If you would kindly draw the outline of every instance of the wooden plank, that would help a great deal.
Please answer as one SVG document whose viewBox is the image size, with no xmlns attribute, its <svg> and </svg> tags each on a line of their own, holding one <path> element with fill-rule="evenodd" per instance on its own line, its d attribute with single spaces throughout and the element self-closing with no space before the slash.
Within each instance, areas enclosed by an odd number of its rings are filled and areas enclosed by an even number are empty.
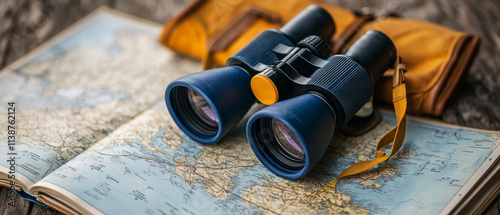
<svg viewBox="0 0 500 215">
<path fill-rule="evenodd" d="M 0 187 L 0 214 L 7 215 L 14 215 L 12 214 L 21 215 L 35 214 L 38 215 L 59 215 L 62 214 L 52 209 L 47 209 L 37 204 L 35 204 L 29 201 L 24 199 L 17 195 L 15 197 L 16 206 L 9 206 L 10 199 L 7 198 L 10 189 L 4 187 Z"/>
<path fill-rule="evenodd" d="M 52 209 L 46 209 L 46 208 L 41 206 L 37 204 L 33 204 L 32 202 L 33 205 L 30 214 L 37 215 L 61 215 L 63 214 L 59 212 Z"/>
<path fill-rule="evenodd" d="M 32 203 L 24 199 L 17 195 L 15 195 L 15 206 L 9 206 L 8 203 L 12 201 L 8 198 L 8 197 L 10 190 L 10 189 L 4 187 L 0 187 L 0 214 L 9 215 L 15 214 L 24 215 L 30 214 L 31 206 Z"/>
<path fill-rule="evenodd" d="M 497 198 L 497 201 L 493 202 L 485 212 L 484 214 L 487 215 L 499 215 L 500 213 L 500 202 Z"/>
<path fill-rule="evenodd" d="M 110 7 L 132 15 L 147 19 L 161 23 L 164 23 L 185 5 L 190 1 L 188 0 L 151 0 L 147 1 L 129 0 L 110 0 L 109 5 Z"/>
<path fill-rule="evenodd" d="M 30 0 L 26 0 L 18 7 L 21 8 L 14 13 L 6 13 L 4 16 L 8 15 L 14 17 L 14 26 L 8 37 L 8 42 L 1 65 L 2 68 L 22 56 L 79 19 L 90 12 L 94 10 L 98 7 L 107 3 L 106 0 L 73 1 L 65 0 L 50 0 L 44 1 Z"/>
<path fill-rule="evenodd" d="M 5 59 L 7 58 L 9 51 L 11 47 L 9 44 L 13 31 L 16 26 L 16 21 L 21 13 L 22 7 L 21 7 L 26 0 L 21 0 L 19 1 L 6 1 L 2 3 L 2 7 L 0 7 L 0 64 L 0 68 L 3 68 L 3 65 L 6 65 Z"/>
</svg>

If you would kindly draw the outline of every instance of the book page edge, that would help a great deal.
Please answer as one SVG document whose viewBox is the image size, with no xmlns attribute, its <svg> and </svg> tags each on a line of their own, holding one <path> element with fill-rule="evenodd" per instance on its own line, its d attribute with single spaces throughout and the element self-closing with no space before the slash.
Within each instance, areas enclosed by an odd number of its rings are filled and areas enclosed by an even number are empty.
<svg viewBox="0 0 500 215">
<path fill-rule="evenodd" d="M 493 175 L 498 173 L 500 161 L 500 145 L 497 145 L 491 154 L 486 159 L 483 163 L 476 171 L 459 190 L 452 198 L 445 207 L 441 210 L 440 214 L 446 214 L 459 213 L 463 212 L 464 208 L 463 204 L 470 202 L 471 199 L 477 199 L 474 197 L 480 193 L 481 189 L 484 189 L 484 184 L 491 181 Z M 491 190 L 487 193 L 494 193 L 499 194 L 499 189 L 495 190 Z M 483 204 L 491 202 L 489 198 L 487 201 L 482 203 Z M 481 208 L 485 209 L 484 205 L 475 208 Z M 495 198 L 495 195 L 490 195 L 491 198 Z M 484 179 L 489 178 L 490 180 Z"/>
<path fill-rule="evenodd" d="M 50 198 L 44 200 L 49 202 L 49 204 L 56 205 L 64 205 L 68 207 L 77 212 L 85 214 L 105 214 L 100 211 L 76 195 L 69 191 L 61 187 L 48 182 L 40 181 L 30 188 L 30 193 L 37 194 L 47 194 Z"/>
<path fill-rule="evenodd" d="M 16 180 L 15 178 L 16 185 L 19 185 L 23 190 L 28 191 L 34 184 L 32 181 L 25 176 L 17 172 L 15 174 Z M 10 184 L 11 179 L 8 179 L 8 174 L 9 170 L 8 168 L 4 166 L 0 166 L 0 182 L 5 182 Z"/>
</svg>

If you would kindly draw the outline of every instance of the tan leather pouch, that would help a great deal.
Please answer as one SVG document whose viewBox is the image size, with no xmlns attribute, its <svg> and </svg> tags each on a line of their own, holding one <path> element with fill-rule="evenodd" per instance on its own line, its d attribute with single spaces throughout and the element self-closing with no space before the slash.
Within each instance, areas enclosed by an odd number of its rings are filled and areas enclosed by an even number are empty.
<svg viewBox="0 0 500 215">
<path fill-rule="evenodd" d="M 406 65 L 407 71 L 405 75 L 406 81 L 408 105 L 408 113 L 416 115 L 426 115 L 438 117 L 442 115 L 446 104 L 463 78 L 472 60 L 479 43 L 479 37 L 469 33 L 455 31 L 433 23 L 418 20 L 404 19 L 392 17 L 385 17 L 366 23 L 347 44 L 343 49 L 345 50 L 358 38 L 365 32 L 372 29 L 378 30 L 388 35 L 395 44 L 398 54 Z M 374 97 L 376 101 L 382 102 L 388 104 L 392 104 L 392 78 L 393 70 L 391 69 L 385 73 L 382 79 L 377 82 Z"/>
</svg>

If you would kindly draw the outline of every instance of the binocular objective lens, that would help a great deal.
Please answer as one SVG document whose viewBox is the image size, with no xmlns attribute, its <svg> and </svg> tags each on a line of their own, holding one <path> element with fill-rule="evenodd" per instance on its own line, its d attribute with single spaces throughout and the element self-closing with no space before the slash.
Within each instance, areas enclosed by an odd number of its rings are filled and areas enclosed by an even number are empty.
<svg viewBox="0 0 500 215">
<path fill-rule="evenodd" d="M 188 89 L 188 97 L 192 108 L 198 117 L 206 123 L 210 125 L 217 126 L 218 122 L 218 119 L 215 113 L 215 112 L 207 101 L 198 93 L 191 89 Z"/>
<path fill-rule="evenodd" d="M 252 137 L 261 153 L 264 154 L 267 160 L 278 168 L 285 168 L 289 170 L 297 170 L 302 168 L 305 164 L 305 151 L 302 142 L 294 132 L 286 125 L 282 122 L 276 119 L 264 117 L 257 120 L 252 129 L 253 133 Z"/>
<path fill-rule="evenodd" d="M 182 86 L 176 86 L 171 92 L 171 97 L 170 104 L 172 104 L 172 110 L 179 119 L 179 122 L 196 135 L 198 136 L 211 137 L 217 134 L 219 126 L 219 121 L 215 111 L 208 101 L 200 94 L 191 88 Z"/>
<path fill-rule="evenodd" d="M 293 157 L 296 159 L 300 160 L 304 159 L 304 151 L 303 147 L 298 138 L 288 127 L 278 120 L 272 119 L 272 127 L 274 135 L 277 141 L 281 148 L 285 150 L 285 151 L 288 155 Z"/>
</svg>

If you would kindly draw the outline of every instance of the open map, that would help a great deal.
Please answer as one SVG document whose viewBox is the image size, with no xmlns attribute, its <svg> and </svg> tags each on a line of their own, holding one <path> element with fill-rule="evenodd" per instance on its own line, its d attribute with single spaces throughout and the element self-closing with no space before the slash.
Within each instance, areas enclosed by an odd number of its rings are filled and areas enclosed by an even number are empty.
<svg viewBox="0 0 500 215">
<path fill-rule="evenodd" d="M 331 186 L 334 179 L 343 170 L 355 162 L 369 159 L 379 138 L 396 124 L 394 116 L 384 113 L 384 122 L 371 132 L 361 137 L 351 138 L 336 135 L 323 160 L 305 179 L 291 181 L 277 177 L 265 168 L 254 155 L 243 135 L 232 134 L 215 145 L 202 145 L 189 139 L 176 126 L 161 101 L 155 109 L 149 110 L 98 143 L 42 180 L 68 190 L 105 213 L 156 213 L 175 214 L 179 213 L 208 214 L 262 213 L 269 214 L 309 214 L 326 213 L 385 214 L 389 213 L 400 214 L 410 211 L 420 214 L 437 214 L 483 162 L 499 142 L 499 135 L 446 127 L 408 119 L 408 132 L 404 146 L 396 156 L 376 169 L 339 183 L 336 189 Z M 131 207 L 109 207 L 109 202 L 123 201 Z M 149 206 L 145 207 L 133 207 L 138 204 Z"/>
</svg>

